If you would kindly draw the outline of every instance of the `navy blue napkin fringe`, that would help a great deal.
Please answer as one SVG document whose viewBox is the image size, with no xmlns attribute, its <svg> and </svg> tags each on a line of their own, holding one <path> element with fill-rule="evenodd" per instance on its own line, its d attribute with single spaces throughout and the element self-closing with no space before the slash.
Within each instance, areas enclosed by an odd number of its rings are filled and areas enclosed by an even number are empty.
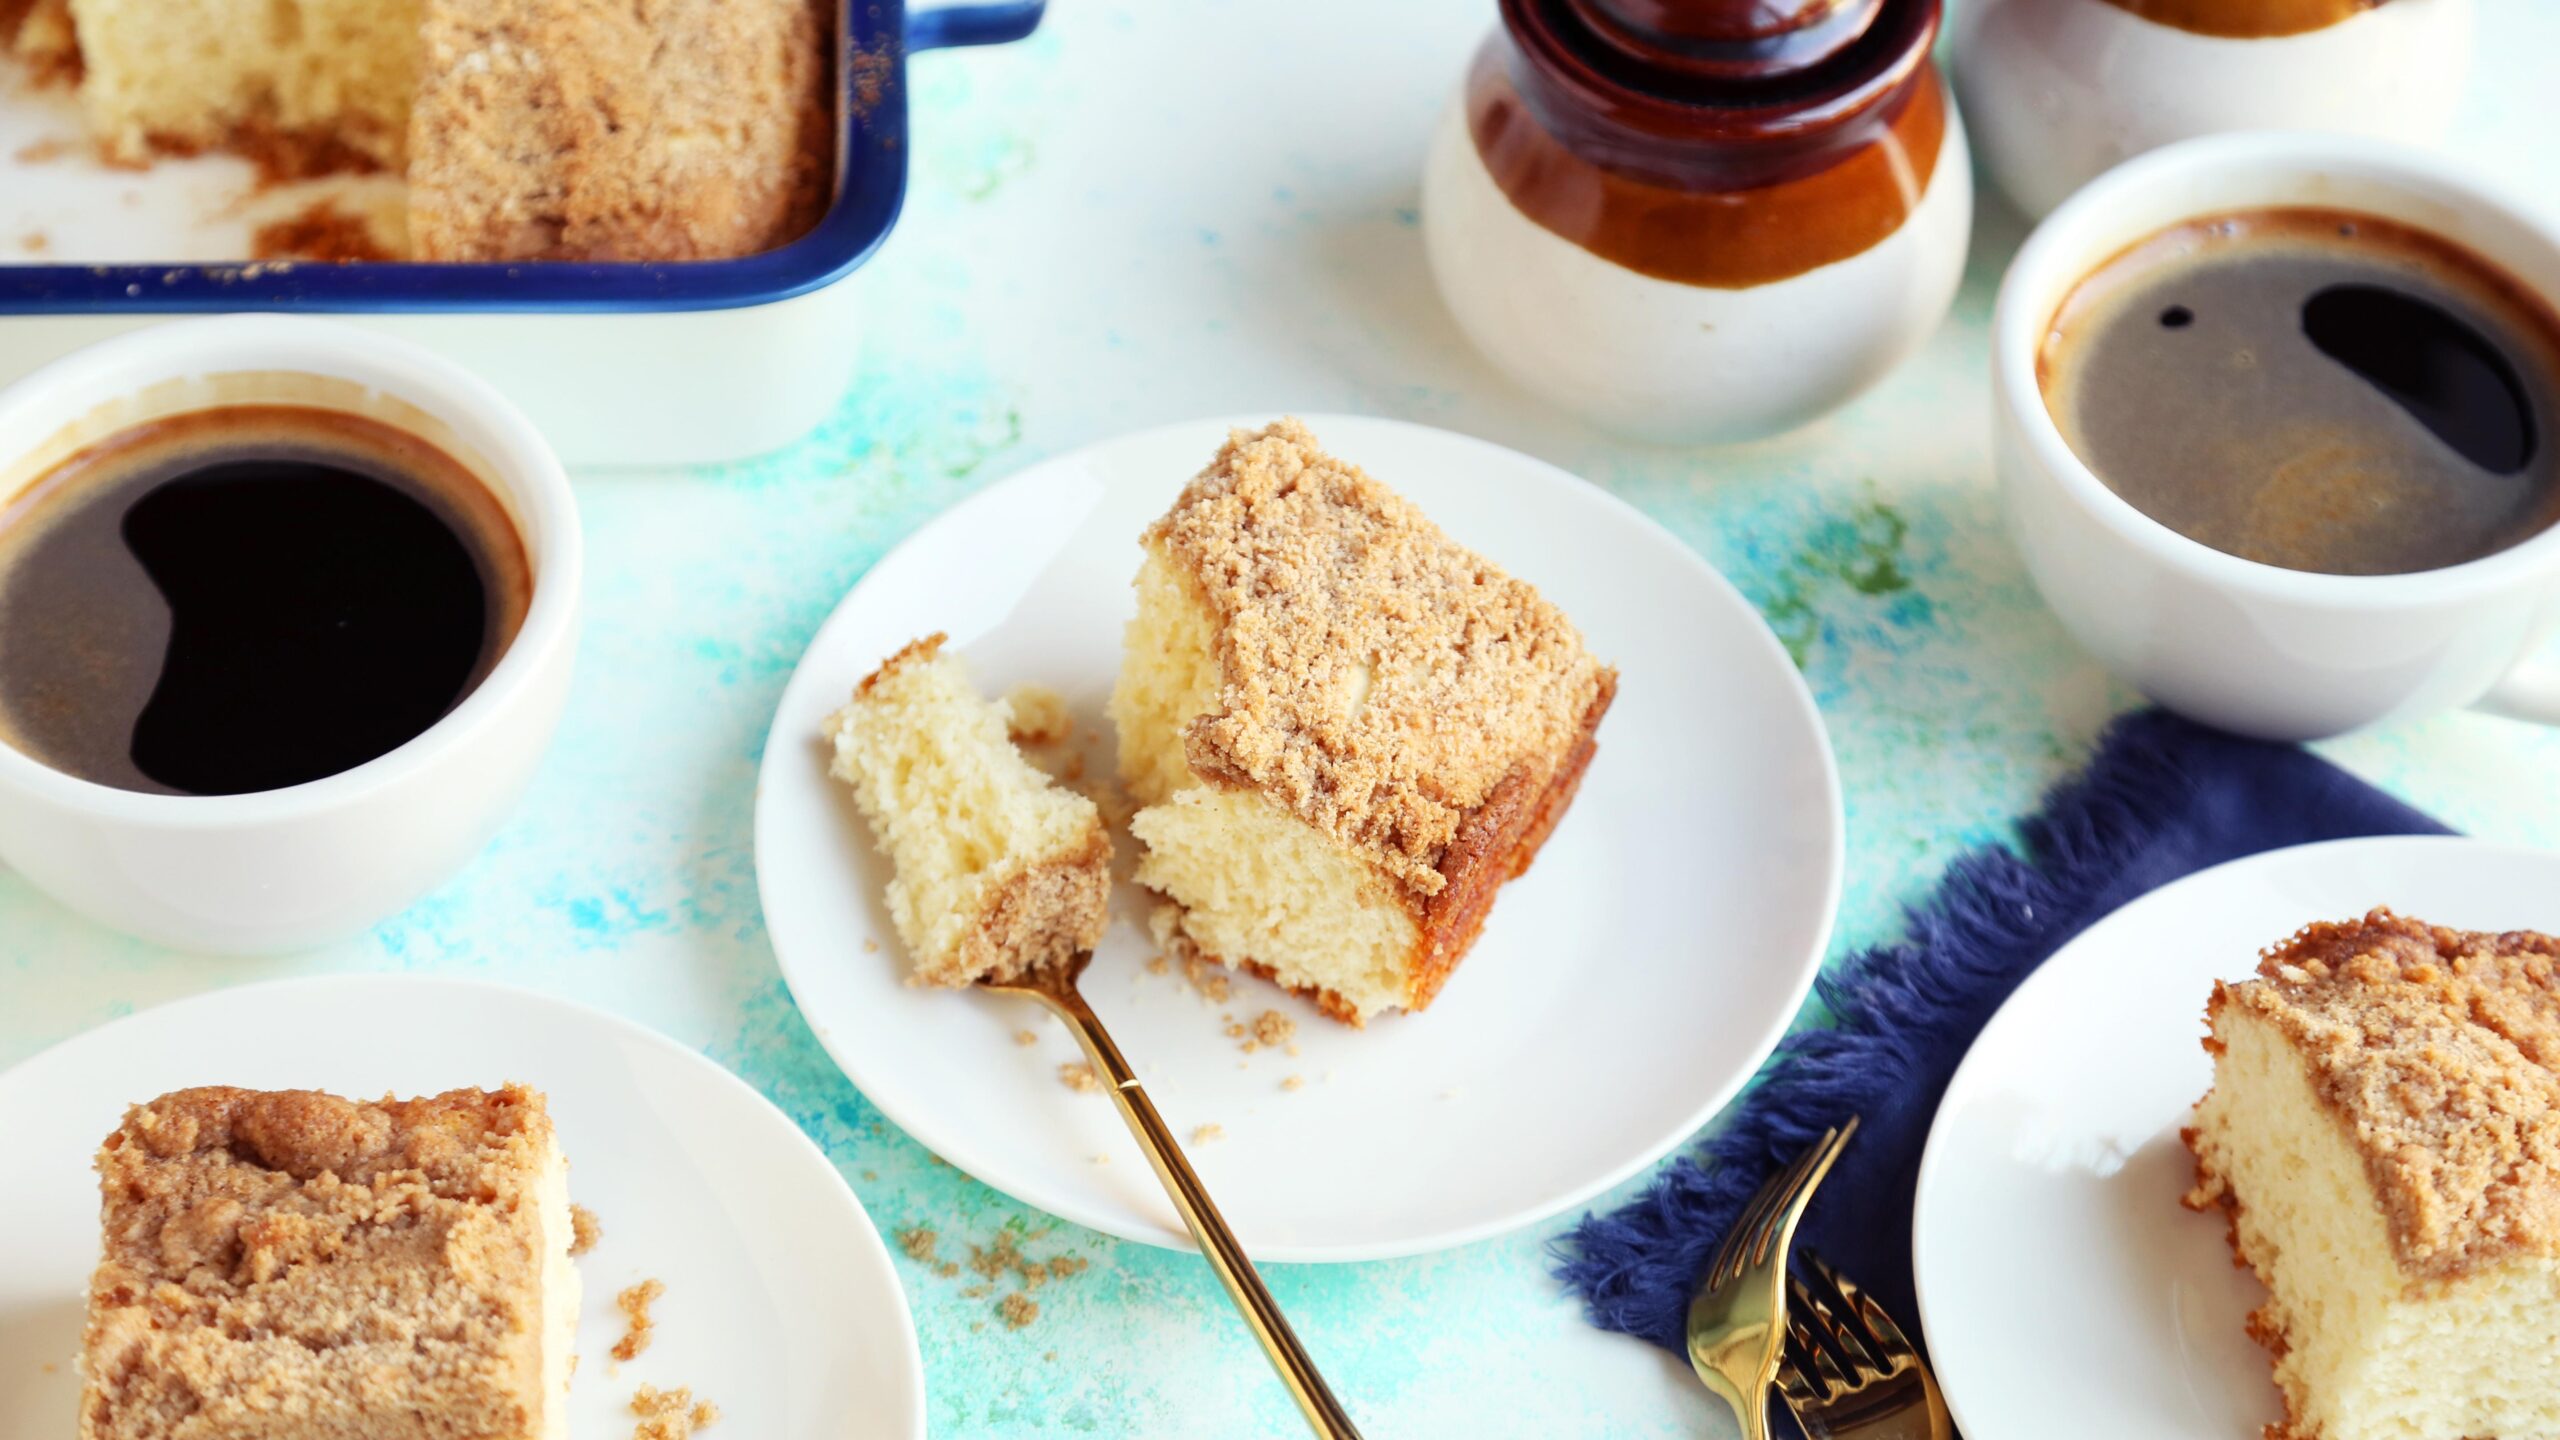
<svg viewBox="0 0 2560 1440">
<path fill-rule="evenodd" d="M 2037 813 L 2018 825 L 2018 850 L 1992 845 L 1958 859 L 1929 899 L 1907 910 L 1906 937 L 1829 966 L 1816 988 L 1832 1023 L 1793 1033 L 1701 1147 L 1664 1171 L 1640 1197 L 1608 1215 L 1588 1216 L 1557 1245 L 1558 1275 L 1584 1299 L 1592 1322 L 1678 1352 L 1694 1282 L 1732 1219 L 1765 1178 L 1850 1114 L 1862 1125 L 1808 1214 L 1799 1236 L 1873 1292 L 1918 1337 L 1909 1247 L 1916 1170 L 1938 1102 L 1972 1040 L 2021 981 L 2068 940 L 2127 901 L 2180 877 L 2244 855 L 2314 841 L 2377 834 L 2446 833 L 2446 827 L 2297 747 L 2241 739 L 2150 710 L 2122 716 L 2101 738 L 2086 769 L 2052 788 Z"/>
</svg>

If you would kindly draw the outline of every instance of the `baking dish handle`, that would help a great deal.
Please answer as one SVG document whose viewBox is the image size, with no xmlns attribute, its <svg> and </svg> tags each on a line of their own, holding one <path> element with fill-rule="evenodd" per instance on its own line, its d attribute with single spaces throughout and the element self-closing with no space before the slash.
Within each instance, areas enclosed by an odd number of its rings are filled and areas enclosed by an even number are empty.
<svg viewBox="0 0 2560 1440">
<path fill-rule="evenodd" d="M 999 44 L 1021 39 L 1033 33 L 1043 15 L 1045 0 L 1002 0 L 998 3 L 951 4 L 910 12 L 907 25 L 907 47 L 911 52 L 942 48 Z"/>
</svg>

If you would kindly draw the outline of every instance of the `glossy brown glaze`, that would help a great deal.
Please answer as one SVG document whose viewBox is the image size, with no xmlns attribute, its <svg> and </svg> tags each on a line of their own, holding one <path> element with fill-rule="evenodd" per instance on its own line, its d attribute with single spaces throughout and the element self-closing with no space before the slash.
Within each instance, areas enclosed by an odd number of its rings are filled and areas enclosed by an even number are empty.
<svg viewBox="0 0 2560 1440">
<path fill-rule="evenodd" d="M 1622 56 L 1673 74 L 1705 80 L 1749 80 L 1802 70 L 1840 53 L 1873 28 L 1886 0 L 1565 0 L 1598 42 Z"/>
<path fill-rule="evenodd" d="M 1862 253 L 1898 230 L 1927 191 L 1940 153 L 1947 118 L 1942 85 L 1924 57 L 1868 106 L 1811 135 L 1700 145 L 1684 164 L 1650 166 L 1656 173 L 1592 158 L 1593 145 L 1571 146 L 1541 119 L 1521 90 L 1514 48 L 1498 33 L 1478 58 L 1468 84 L 1468 117 L 1477 149 L 1496 184 L 1522 213 L 1539 225 L 1602 258 L 1657 279 L 1714 288 L 1744 288 L 1781 280 Z"/>
<path fill-rule="evenodd" d="M 2101 0 L 2157 24 L 2219 38 L 2275 38 L 2327 29 L 2375 8 L 2386 0 Z"/>
</svg>

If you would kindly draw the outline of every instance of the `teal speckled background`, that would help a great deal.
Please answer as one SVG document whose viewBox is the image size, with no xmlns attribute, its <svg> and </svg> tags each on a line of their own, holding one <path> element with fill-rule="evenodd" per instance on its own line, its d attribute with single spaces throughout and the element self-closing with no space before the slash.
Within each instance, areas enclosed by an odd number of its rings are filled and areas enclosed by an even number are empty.
<svg viewBox="0 0 2560 1440">
<path fill-rule="evenodd" d="M 824 428 L 784 454 L 705 472 L 581 476 L 590 547 L 589 628 L 567 724 L 520 813 L 461 877 L 359 943 L 286 962 L 219 962 L 169 955 L 95 929 L 0 875 L 0 1064 L 140 1005 L 254 978 L 345 969 L 488 975 L 592 1001 L 659 1027 L 744 1074 L 822 1143 L 885 1231 L 928 1224 L 956 1242 L 1009 1229 L 1094 1268 L 1042 1291 L 1043 1319 L 1015 1332 L 963 1284 L 902 1258 L 941 1436 L 1293 1435 L 1296 1419 L 1200 1261 L 1059 1226 L 945 1167 L 878 1117 L 816 1047 L 781 983 L 755 902 L 750 835 L 754 766 L 779 689 L 818 622 L 872 562 L 949 502 L 1028 462 L 1129 429 L 1208 413 L 1367 410 L 1474 432 L 1551 460 L 1635 502 L 1734 578 L 1794 652 L 1828 717 L 1848 792 L 1850 877 L 1837 950 L 1885 935 L 1952 854 L 1990 842 L 2131 698 L 2079 653 L 2042 609 L 2001 533 L 1987 458 L 1985 327 L 1991 290 L 2021 227 L 1987 203 L 1959 310 L 1919 356 L 1852 408 L 1802 435 L 1733 452 L 1678 452 L 1621 446 L 1508 387 L 1465 350 L 1427 282 L 1413 208 L 1422 142 L 1493 7 L 1485 0 L 1244 4 L 1240 0 L 1062 1 L 1038 38 L 1006 50 L 927 56 L 913 68 L 915 170 L 907 215 L 864 272 L 866 362 Z M 1271 1285 L 1372 1436 L 1729 1434 L 1730 1427 L 1670 1360 L 1583 1326 L 1547 1275 L 1546 1246 L 1564 1223 L 1407 1262 L 1275 1271 Z M 2509 723 L 2456 715 L 2326 746 L 2334 757 L 2478 834 L 2559 845 L 2560 739 Z M 2551 109 L 2530 63 L 2560 31 L 2534 0 L 2482 0 L 2483 77 L 2464 123 L 2465 146 L 2540 196 L 2560 194 Z"/>
</svg>

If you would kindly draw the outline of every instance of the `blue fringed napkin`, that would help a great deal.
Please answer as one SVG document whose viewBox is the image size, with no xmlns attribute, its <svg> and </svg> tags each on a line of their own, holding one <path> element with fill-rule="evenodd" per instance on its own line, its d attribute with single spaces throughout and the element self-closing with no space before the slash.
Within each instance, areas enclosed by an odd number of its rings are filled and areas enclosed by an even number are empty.
<svg viewBox="0 0 2560 1440">
<path fill-rule="evenodd" d="M 2104 736 L 2085 772 L 2057 786 L 2020 829 L 2023 854 L 1991 848 L 1958 860 L 1932 896 L 1909 912 L 1909 939 L 1857 955 L 1823 975 L 1818 989 L 1836 1024 L 1791 1036 L 1694 1158 L 1673 1165 L 1640 1198 L 1609 1215 L 1588 1217 L 1560 1246 L 1560 1276 L 1585 1298 L 1593 1322 L 1678 1351 L 1695 1280 L 1733 1217 L 1767 1176 L 1852 1112 L 1863 1124 L 1809 1211 L 1799 1236 L 1872 1291 L 1917 1336 L 1910 1231 L 1917 1169 L 1937 1104 L 1971 1042 L 2015 988 L 2066 941 L 2122 904 L 2177 878 L 2241 856 L 2303 843 L 2376 834 L 2445 833 L 2446 827 L 2299 748 L 2240 739 L 2153 710 L 2121 717 Z"/>
</svg>

